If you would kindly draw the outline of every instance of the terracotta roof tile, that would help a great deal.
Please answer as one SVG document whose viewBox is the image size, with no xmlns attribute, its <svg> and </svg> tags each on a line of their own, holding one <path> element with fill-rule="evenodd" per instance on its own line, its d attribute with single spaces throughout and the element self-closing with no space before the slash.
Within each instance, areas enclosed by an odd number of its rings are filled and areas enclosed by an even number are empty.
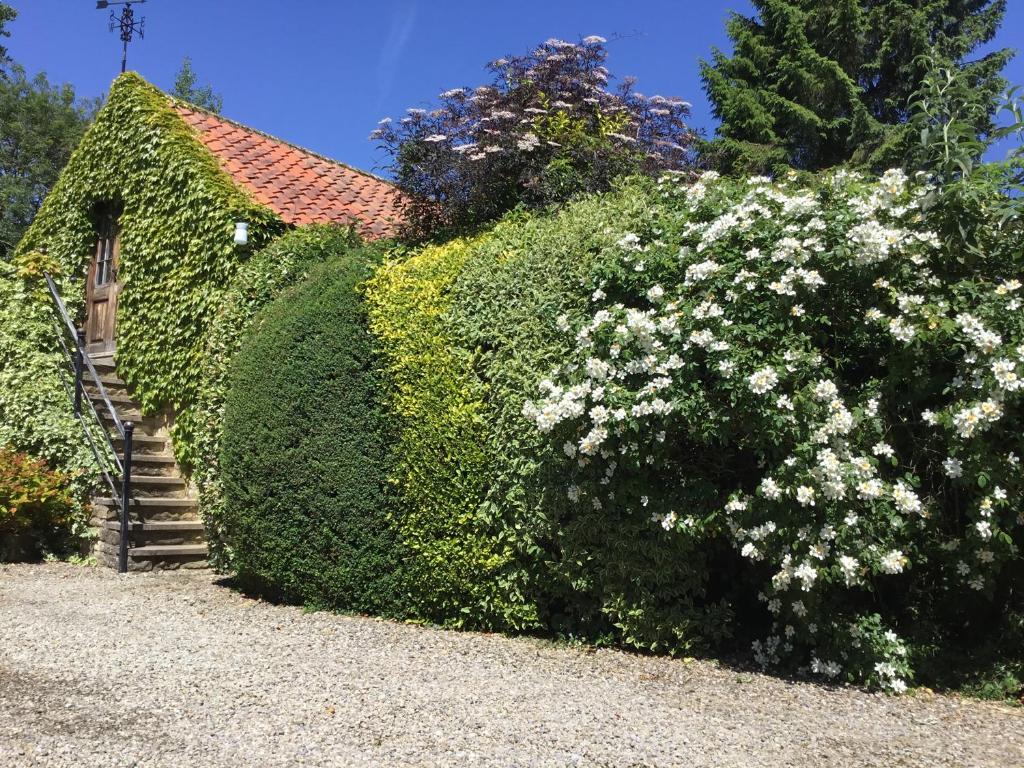
<svg viewBox="0 0 1024 768">
<path fill-rule="evenodd" d="M 198 138 L 219 160 L 224 170 L 259 202 L 274 210 L 286 223 L 297 226 L 314 223 L 355 224 L 365 238 L 374 239 L 393 235 L 401 220 L 399 192 L 389 182 L 239 124 L 179 102 L 172 102 L 176 111 L 198 134 Z"/>
</svg>

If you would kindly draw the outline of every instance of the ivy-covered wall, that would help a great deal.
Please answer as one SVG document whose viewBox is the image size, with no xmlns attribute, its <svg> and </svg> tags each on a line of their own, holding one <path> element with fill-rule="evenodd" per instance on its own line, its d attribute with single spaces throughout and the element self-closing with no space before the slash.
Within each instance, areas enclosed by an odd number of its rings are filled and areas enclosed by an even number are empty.
<svg viewBox="0 0 1024 768">
<path fill-rule="evenodd" d="M 54 332 L 41 273 L 49 261 L 38 254 L 33 258 L 19 258 L 13 263 L 0 260 L 0 448 L 11 446 L 45 460 L 51 466 L 72 470 L 75 506 L 68 527 L 72 534 L 82 534 L 87 530 L 88 512 L 82 502 L 95 474 L 94 460 L 58 378 L 59 352 L 51 348 L 54 343 Z"/>
<path fill-rule="evenodd" d="M 233 181 L 174 110 L 169 97 L 132 72 L 114 82 L 107 100 L 16 251 L 16 261 L 42 249 L 59 267 L 59 287 L 71 311 L 82 315 L 84 302 L 84 279 L 96 235 L 92 214 L 97 204 L 112 201 L 121 205 L 119 279 L 122 285 L 117 312 L 117 369 L 148 413 L 168 406 L 177 410 L 196 399 L 208 328 L 231 280 L 249 251 L 233 244 L 233 227 L 236 220 L 250 223 L 250 249 L 257 249 L 284 231 L 285 226 L 273 212 L 258 204 Z M 39 421 L 15 422 L 25 408 L 61 408 L 57 381 L 41 364 L 34 369 L 43 379 L 29 382 L 34 390 L 45 390 L 45 395 L 30 391 L 5 373 L 5 382 L 14 387 L 0 404 L 0 417 L 6 441 L 32 449 L 41 441 L 78 440 L 77 434 L 39 435 Z M 34 325 L 31 333 L 22 330 L 23 339 L 5 338 L 0 345 L 4 370 L 39 352 L 55 365 L 47 331 Z M 175 428 L 175 449 L 186 454 L 192 437 L 188 429 Z M 43 451 L 51 461 L 62 464 L 60 450 Z M 25 313 L 43 323 L 46 315 L 26 306 Z M 56 415 L 45 423 L 60 421 Z"/>
</svg>

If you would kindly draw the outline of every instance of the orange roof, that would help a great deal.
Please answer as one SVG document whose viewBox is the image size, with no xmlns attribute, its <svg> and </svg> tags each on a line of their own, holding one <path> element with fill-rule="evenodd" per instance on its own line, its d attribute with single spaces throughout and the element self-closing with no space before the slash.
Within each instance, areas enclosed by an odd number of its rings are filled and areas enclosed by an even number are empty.
<svg viewBox="0 0 1024 768">
<path fill-rule="evenodd" d="M 401 217 L 399 207 L 400 195 L 393 185 L 382 179 L 190 105 L 175 101 L 172 106 L 184 120 L 198 132 L 198 138 L 219 160 L 225 171 L 257 201 L 275 211 L 285 223 L 298 226 L 315 223 L 355 224 L 365 238 L 376 239 L 393 235 Z"/>
</svg>

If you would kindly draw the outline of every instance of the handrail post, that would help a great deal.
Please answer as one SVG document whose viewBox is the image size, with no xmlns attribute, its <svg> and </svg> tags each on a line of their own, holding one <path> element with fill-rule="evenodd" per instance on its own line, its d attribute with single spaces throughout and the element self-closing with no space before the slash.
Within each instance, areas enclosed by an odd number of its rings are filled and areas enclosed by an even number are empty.
<svg viewBox="0 0 1024 768">
<path fill-rule="evenodd" d="M 83 379 L 85 340 L 85 331 L 80 328 L 76 330 L 76 339 L 77 343 L 74 362 L 75 367 L 74 402 L 74 413 L 77 417 L 81 415 L 81 405 L 83 385 Z"/>
<path fill-rule="evenodd" d="M 125 573 L 128 569 L 129 508 L 131 479 L 133 439 L 134 424 L 127 420 L 124 424 L 123 449 L 123 473 L 121 507 L 120 534 L 118 558 L 118 573 Z"/>
</svg>

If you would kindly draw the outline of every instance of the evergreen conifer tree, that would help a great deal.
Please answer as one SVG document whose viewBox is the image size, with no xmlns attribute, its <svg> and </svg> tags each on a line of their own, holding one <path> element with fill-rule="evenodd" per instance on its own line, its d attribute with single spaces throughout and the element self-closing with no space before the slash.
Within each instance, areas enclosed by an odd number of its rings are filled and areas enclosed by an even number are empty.
<svg viewBox="0 0 1024 768">
<path fill-rule="evenodd" d="M 981 136 L 990 131 L 994 97 L 1007 86 L 999 73 L 1013 53 L 1004 48 L 972 61 L 967 56 L 993 38 L 1006 10 L 1004 0 L 752 0 L 756 13 L 752 18 L 733 13 L 726 27 L 735 48 L 731 57 L 716 49 L 710 62 L 701 62 L 702 77 L 715 114 L 721 121 L 717 140 L 712 143 L 713 155 L 728 170 L 739 172 L 776 171 L 785 166 L 817 171 L 847 161 L 875 168 L 902 163 L 914 164 L 914 139 L 909 122 L 911 97 L 927 75 L 929 64 L 959 68 L 972 84 L 980 109 L 976 129 Z"/>
<path fill-rule="evenodd" d="M 172 95 L 213 113 L 220 113 L 223 107 L 223 97 L 214 91 L 211 85 L 207 84 L 202 86 L 198 86 L 198 77 L 192 66 L 190 57 L 184 57 L 181 69 L 176 76 Z"/>
</svg>

